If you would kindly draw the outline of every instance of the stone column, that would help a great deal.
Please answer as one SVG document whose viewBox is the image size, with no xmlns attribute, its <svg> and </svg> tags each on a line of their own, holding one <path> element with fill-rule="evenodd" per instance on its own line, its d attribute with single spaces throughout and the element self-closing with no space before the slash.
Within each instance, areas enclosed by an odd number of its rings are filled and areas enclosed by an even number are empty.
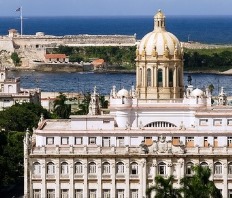
<svg viewBox="0 0 232 198">
<path fill-rule="evenodd" d="M 69 196 L 70 198 L 74 198 L 75 197 L 74 192 L 75 194 L 74 185 L 74 159 L 71 159 L 70 163 L 71 163 L 69 172 L 70 178 L 70 183 L 69 181 L 70 185 L 69 192 Z"/>
<path fill-rule="evenodd" d="M 163 68 L 162 76 L 163 80 L 162 78 L 163 87 L 166 87 L 166 71 L 167 67 L 165 64 Z"/>
<path fill-rule="evenodd" d="M 166 87 L 169 87 L 169 68 L 170 67 L 166 66 Z"/>
<path fill-rule="evenodd" d="M 109 197 L 115 198 L 116 190 L 116 181 L 115 183 L 116 179 L 116 170 L 115 172 L 116 165 L 115 158 L 112 163 L 112 173 L 111 171 L 112 179 L 112 185 L 111 189 L 112 193 L 111 191 L 111 196 Z"/>
<path fill-rule="evenodd" d="M 140 197 L 146 197 L 146 189 L 147 185 L 146 187 L 147 179 L 147 173 L 146 168 L 147 166 L 146 159 L 143 159 L 141 166 L 142 168 L 142 173 L 141 171 L 142 175 L 142 180 L 140 180 L 140 181 L 142 185 L 142 191 L 141 189 L 142 193 L 142 196 Z"/>
<path fill-rule="evenodd" d="M 177 66 L 175 63 L 174 68 L 174 73 L 173 86 L 175 89 L 177 86 Z"/>
<path fill-rule="evenodd" d="M 158 78 L 157 74 L 158 76 L 157 72 L 158 70 L 158 66 L 156 63 L 154 66 L 154 87 L 157 87 L 157 82 Z"/>
<path fill-rule="evenodd" d="M 60 159 L 56 159 L 58 160 L 55 162 L 55 181 L 56 179 L 55 184 L 56 188 L 55 189 L 55 197 L 61 197 L 59 196 L 60 194 L 60 188 L 61 190 L 60 185 Z"/>
<path fill-rule="evenodd" d="M 142 87 L 145 87 L 146 83 L 146 73 L 145 69 L 146 69 L 145 65 L 143 65 L 142 74 L 143 74 L 142 77 L 143 75 L 142 80 Z"/>
<path fill-rule="evenodd" d="M 46 189 L 47 191 L 46 184 L 46 161 L 44 157 L 42 164 L 41 171 L 42 185 L 41 194 L 41 198 L 45 198 L 46 196 Z"/>
<path fill-rule="evenodd" d="M 101 197 L 102 185 L 102 173 L 101 166 L 101 162 L 100 160 L 97 164 L 97 170 L 96 168 L 97 174 L 97 178 L 98 182 L 97 180 L 98 186 L 97 184 L 98 188 L 97 189 L 98 197 Z"/>
<path fill-rule="evenodd" d="M 83 198 L 88 198 L 88 163 L 87 159 L 85 159 L 83 165 L 84 170 L 83 168 L 84 180 L 84 185 L 83 194 Z"/>
<path fill-rule="evenodd" d="M 130 194 L 130 162 L 128 158 L 127 160 L 125 160 L 126 167 L 125 172 L 125 183 L 126 181 L 125 190 L 125 198 L 129 198 Z"/>
<path fill-rule="evenodd" d="M 227 159 L 222 166 L 223 168 L 222 172 L 223 176 L 223 183 L 222 196 L 226 198 L 228 195 L 228 167 L 227 163 L 228 165 Z"/>
</svg>

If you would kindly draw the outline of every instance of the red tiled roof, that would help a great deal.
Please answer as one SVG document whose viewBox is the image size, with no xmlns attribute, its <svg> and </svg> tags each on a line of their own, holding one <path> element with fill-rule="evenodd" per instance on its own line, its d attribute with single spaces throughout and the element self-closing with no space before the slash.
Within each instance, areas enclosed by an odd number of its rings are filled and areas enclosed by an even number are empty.
<svg viewBox="0 0 232 198">
<path fill-rule="evenodd" d="M 48 59 L 55 59 L 59 58 L 60 60 L 60 58 L 64 58 L 68 57 L 64 54 L 45 54 L 45 58 Z"/>
<path fill-rule="evenodd" d="M 91 64 L 96 65 L 100 65 L 104 63 L 104 59 L 97 59 L 91 62 L 93 63 Z"/>
</svg>

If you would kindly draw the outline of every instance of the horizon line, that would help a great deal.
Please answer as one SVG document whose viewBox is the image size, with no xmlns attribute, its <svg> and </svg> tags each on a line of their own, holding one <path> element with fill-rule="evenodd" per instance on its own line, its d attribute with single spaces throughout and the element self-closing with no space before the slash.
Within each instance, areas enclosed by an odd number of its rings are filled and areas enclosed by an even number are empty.
<svg viewBox="0 0 232 198">
<path fill-rule="evenodd" d="M 48 16 L 42 15 L 24 15 L 24 17 L 39 17 L 43 18 L 50 17 L 120 17 L 151 17 L 151 16 L 153 17 L 155 15 L 46 15 Z M 224 15 L 226 14 L 220 15 L 222 14 L 214 15 L 204 15 L 186 14 L 174 15 L 172 14 L 168 15 L 168 14 L 164 16 L 173 17 L 232 17 L 232 14 Z M 15 15 L 0 15 L 0 17 L 18 17 Z"/>
</svg>

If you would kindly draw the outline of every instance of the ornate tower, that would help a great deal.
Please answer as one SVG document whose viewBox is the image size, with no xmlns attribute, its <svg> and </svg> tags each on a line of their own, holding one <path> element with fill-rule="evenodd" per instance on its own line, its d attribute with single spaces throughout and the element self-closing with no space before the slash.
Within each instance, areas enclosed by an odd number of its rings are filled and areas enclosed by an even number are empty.
<svg viewBox="0 0 232 198">
<path fill-rule="evenodd" d="M 143 37 L 137 48 L 136 53 L 136 86 L 138 97 L 141 99 L 160 99 L 183 98 L 183 51 L 180 43 L 178 39 L 171 33 L 166 31 L 165 26 L 165 17 L 160 9 L 154 17 L 154 30 Z"/>
</svg>

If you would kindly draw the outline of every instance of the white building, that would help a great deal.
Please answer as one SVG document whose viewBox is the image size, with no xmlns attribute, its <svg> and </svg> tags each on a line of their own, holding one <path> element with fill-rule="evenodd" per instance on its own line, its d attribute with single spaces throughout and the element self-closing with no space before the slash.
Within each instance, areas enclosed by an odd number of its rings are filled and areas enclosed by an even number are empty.
<svg viewBox="0 0 232 198">
<path fill-rule="evenodd" d="M 232 197 L 232 107 L 227 104 L 227 98 L 222 88 L 217 104 L 211 105 L 211 96 L 208 90 L 194 89 L 190 81 L 186 90 L 184 90 L 183 79 L 183 51 L 178 39 L 172 34 L 165 30 L 165 18 L 160 10 L 154 17 L 155 28 L 142 39 L 136 51 L 137 72 L 136 79 L 136 91 L 133 87 L 130 91 L 123 89 L 118 91 L 113 87 L 110 98 L 110 114 L 99 115 L 98 95 L 95 90 L 91 97 L 90 114 L 83 116 L 73 116 L 67 120 L 44 120 L 42 117 L 37 128 L 30 139 L 28 131 L 24 141 L 25 153 L 25 186 L 24 190 L 25 197 L 48 198 L 69 198 L 146 198 L 146 190 L 149 185 L 154 184 L 154 176 L 159 175 L 166 176 L 174 175 L 176 188 L 178 187 L 181 178 L 192 175 L 191 166 L 198 164 L 208 166 L 212 171 L 211 178 L 222 192 L 224 198 Z"/>
<path fill-rule="evenodd" d="M 9 78 L 8 76 L 8 72 L 7 68 L 3 67 L 0 67 L 0 111 L 12 106 L 13 105 L 17 103 L 31 102 L 33 103 L 40 104 L 40 96 L 41 92 L 40 89 L 26 89 L 20 88 L 20 78 Z"/>
</svg>

